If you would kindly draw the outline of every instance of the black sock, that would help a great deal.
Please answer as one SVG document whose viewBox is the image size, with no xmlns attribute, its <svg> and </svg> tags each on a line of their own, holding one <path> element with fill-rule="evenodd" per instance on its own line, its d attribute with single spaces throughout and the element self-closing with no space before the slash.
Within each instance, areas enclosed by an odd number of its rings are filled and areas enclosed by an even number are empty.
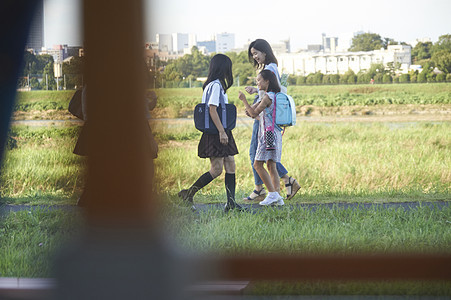
<svg viewBox="0 0 451 300">
<path fill-rule="evenodd" d="M 213 178 L 209 172 L 206 172 L 198 178 L 198 179 L 189 189 L 189 196 L 194 196 L 194 194 L 209 183 L 213 180 Z"/>
<path fill-rule="evenodd" d="M 226 173 L 225 176 L 225 185 L 227 196 L 227 203 L 230 205 L 235 205 L 235 194 L 236 180 L 235 174 Z"/>
</svg>

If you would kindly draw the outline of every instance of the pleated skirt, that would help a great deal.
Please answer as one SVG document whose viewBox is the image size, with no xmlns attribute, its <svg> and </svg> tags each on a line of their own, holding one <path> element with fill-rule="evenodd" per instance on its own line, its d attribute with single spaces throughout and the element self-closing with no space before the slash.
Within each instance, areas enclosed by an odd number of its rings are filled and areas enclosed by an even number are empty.
<svg viewBox="0 0 451 300">
<path fill-rule="evenodd" d="M 219 134 L 209 134 L 203 133 L 201 137 L 200 141 L 198 145 L 198 155 L 200 158 L 221 157 L 233 156 L 239 153 L 234 139 L 231 131 L 226 131 L 228 138 L 228 144 L 226 145 L 221 144 L 219 138 Z"/>
</svg>

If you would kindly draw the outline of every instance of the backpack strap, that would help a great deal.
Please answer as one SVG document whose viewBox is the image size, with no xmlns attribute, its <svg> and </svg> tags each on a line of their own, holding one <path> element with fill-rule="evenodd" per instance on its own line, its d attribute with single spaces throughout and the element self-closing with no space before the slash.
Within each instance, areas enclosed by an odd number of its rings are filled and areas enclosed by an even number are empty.
<svg viewBox="0 0 451 300">
<path fill-rule="evenodd" d="M 275 124 L 276 110 L 276 101 L 277 95 L 280 93 L 275 93 L 274 96 L 274 101 L 273 114 L 272 127 L 275 128 Z M 286 127 L 284 126 L 283 126 L 282 137 L 283 135 Z M 282 126 L 280 126 L 278 127 L 282 127 Z"/>
<path fill-rule="evenodd" d="M 219 83 L 220 88 L 219 97 L 220 102 L 219 105 L 221 106 L 222 122 L 224 129 L 226 129 L 227 120 L 226 117 L 226 107 L 224 97 L 222 91 L 223 90 L 221 85 Z M 206 94 L 206 98 L 205 105 L 206 103 L 205 112 L 205 128 L 209 128 L 209 108 L 208 103 L 210 98 L 214 83 L 212 84 L 211 84 Z"/>
<path fill-rule="evenodd" d="M 275 128 L 275 124 L 276 110 L 276 102 L 277 94 L 279 93 L 274 93 L 274 101 L 273 106 L 272 121 L 272 127 Z"/>
</svg>

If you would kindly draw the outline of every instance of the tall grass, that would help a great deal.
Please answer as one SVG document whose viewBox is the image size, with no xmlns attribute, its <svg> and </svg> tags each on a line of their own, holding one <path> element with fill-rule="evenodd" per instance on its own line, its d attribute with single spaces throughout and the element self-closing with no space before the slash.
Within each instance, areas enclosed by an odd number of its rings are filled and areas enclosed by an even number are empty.
<svg viewBox="0 0 451 300">
<path fill-rule="evenodd" d="M 383 106 L 396 106 L 408 104 L 423 105 L 451 105 L 451 83 L 433 83 L 431 84 L 397 84 L 373 85 L 297 86 L 288 87 L 288 93 L 292 95 L 299 110 L 303 106 L 329 107 L 356 106 L 368 106 L 372 107 Z M 20 112 L 19 117 L 23 118 L 22 114 L 34 111 L 42 111 L 55 110 L 59 112 L 64 112 L 66 116 L 56 113 L 46 116 L 50 119 L 70 117 L 67 108 L 74 91 L 33 91 L 29 92 L 19 92 L 15 109 L 16 113 Z M 196 104 L 201 102 L 202 88 L 178 88 L 176 89 L 156 89 L 159 99 L 153 115 L 159 118 L 174 118 L 192 116 L 192 111 Z M 239 109 L 243 109 L 243 105 L 238 99 L 238 90 L 244 91 L 244 87 L 231 87 L 228 91 L 229 102 L 235 104 Z M 248 96 L 249 101 L 253 100 L 253 96 Z"/>
<path fill-rule="evenodd" d="M 55 257 L 66 241 L 69 241 L 80 233 L 81 219 L 79 215 L 73 212 L 53 211 L 37 208 L 36 210 L 11 213 L 8 216 L 0 218 L 0 277 L 50 277 L 54 276 L 52 267 Z"/>
<path fill-rule="evenodd" d="M 21 126 L 14 126 L 10 134 L 17 142 L 17 147 L 8 151 L 5 156 L 0 175 L 0 194 L 4 201 L 18 203 L 22 202 L 33 203 L 51 202 L 66 203 L 80 192 L 83 182 L 83 159 L 73 154 L 72 151 L 79 131 L 79 127 L 40 127 L 32 128 Z"/>
<path fill-rule="evenodd" d="M 392 201 L 448 199 L 451 182 L 451 123 L 378 123 L 301 123 L 287 130 L 283 138 L 283 149 L 282 162 L 289 171 L 289 175 L 297 179 L 301 186 L 301 190 L 293 201 L 311 202 L 338 201 Z M 57 127 L 29 128 L 20 126 L 13 128 L 11 135 L 17 143 L 17 147 L 7 151 L 0 176 L 1 186 L 0 192 L 4 202 L 26 202 L 52 201 L 72 202 L 83 189 L 83 177 L 84 159 L 72 153 L 79 127 Z M 202 174 L 210 169 L 210 160 L 197 158 L 197 145 L 201 134 L 190 124 L 171 126 L 159 121 L 153 128 L 160 145 L 159 157 L 155 160 L 157 190 L 173 198 L 180 189 L 189 187 Z M 254 188 L 248 151 L 251 133 L 251 128 L 240 126 L 233 130 L 240 154 L 235 157 L 237 169 L 237 200 L 247 196 Z M 226 194 L 222 175 L 195 195 L 195 202 L 223 202 Z"/>
<path fill-rule="evenodd" d="M 14 109 L 16 111 L 28 111 L 37 110 L 41 111 L 46 110 L 67 110 L 69 102 L 73 95 L 75 91 L 69 90 L 71 91 L 41 91 L 19 92 L 17 93 L 16 102 Z"/>
<path fill-rule="evenodd" d="M 413 210 L 376 208 L 370 209 L 330 209 L 322 206 L 315 210 L 285 207 L 281 209 L 267 208 L 254 214 L 248 213 L 225 214 L 220 210 L 204 212 L 198 215 L 188 214 L 183 210 L 171 210 L 170 232 L 185 249 L 199 253 L 241 254 L 241 255 L 278 253 L 291 254 L 331 254 L 335 255 L 365 253 L 449 253 L 451 244 L 451 232 L 448 228 L 451 214 L 451 206 L 440 209 L 420 207 Z"/>
<path fill-rule="evenodd" d="M 284 207 L 280 209 L 267 208 L 256 213 L 234 212 L 225 215 L 221 210 L 212 210 L 197 214 L 188 209 L 172 205 L 165 205 L 160 214 L 163 219 L 162 233 L 168 236 L 183 253 L 195 253 L 201 256 L 205 254 L 244 255 L 277 253 L 288 254 L 332 254 L 337 255 L 383 253 L 450 253 L 451 245 L 451 232 L 449 228 L 451 207 L 436 208 L 422 207 L 406 211 L 402 209 L 331 209 L 323 207 L 315 210 Z M 36 210 L 17 212 L 0 219 L 0 277 L 52 277 L 51 264 L 60 247 L 81 233 L 83 222 L 82 216 L 76 211 L 49 211 L 37 208 Z"/>
<path fill-rule="evenodd" d="M 437 84 L 394 84 L 372 85 L 344 85 L 328 86 L 301 86 L 289 87 L 289 92 L 295 100 L 297 105 L 335 106 L 370 105 L 368 106 L 380 105 L 403 104 L 451 104 L 451 85 L 446 83 L 439 83 Z"/>
<path fill-rule="evenodd" d="M 289 175 L 297 179 L 301 185 L 300 195 L 295 200 L 308 202 L 322 200 L 328 197 L 337 197 L 341 200 L 348 198 L 355 202 L 356 197 L 375 197 L 383 201 L 398 197 L 402 194 L 409 194 L 410 199 L 429 199 L 435 196 L 442 199 L 449 199 L 449 191 L 451 183 L 451 124 L 446 122 L 438 124 L 427 123 L 405 124 L 373 123 L 301 123 L 287 130 L 283 138 L 283 149 L 282 162 L 289 171 Z M 192 140 L 173 139 L 162 145 L 159 158 L 155 161 L 158 186 L 161 191 L 173 195 L 182 188 L 189 187 L 198 177 L 209 169 L 209 160 L 197 158 L 197 145 L 200 133 L 197 138 Z M 237 169 L 237 197 L 246 196 L 253 188 L 253 178 L 248 152 L 252 129 L 240 127 L 233 130 L 240 154 L 235 156 Z M 221 177 L 204 188 L 198 195 L 196 201 L 222 201 L 224 186 Z M 167 129 L 157 127 L 157 131 L 164 135 Z M 192 131 L 193 137 L 196 133 L 195 129 L 184 129 Z M 180 132 L 180 136 L 186 136 L 187 132 Z"/>
</svg>

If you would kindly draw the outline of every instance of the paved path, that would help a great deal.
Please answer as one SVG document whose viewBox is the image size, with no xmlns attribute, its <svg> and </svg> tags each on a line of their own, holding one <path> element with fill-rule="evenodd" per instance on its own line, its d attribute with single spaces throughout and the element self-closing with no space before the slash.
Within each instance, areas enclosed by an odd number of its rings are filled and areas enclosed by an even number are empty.
<svg viewBox="0 0 451 300">
<path fill-rule="evenodd" d="M 433 202 L 404 202 L 382 203 L 323 203 L 319 204 L 313 203 L 287 204 L 284 206 L 278 206 L 273 208 L 278 209 L 286 209 L 287 207 L 293 209 L 308 209 L 314 211 L 319 208 L 340 209 L 396 209 L 401 208 L 405 210 L 409 210 L 421 207 L 425 207 L 442 209 L 451 205 L 451 201 L 435 201 Z M 50 211 L 54 210 L 73 211 L 81 211 L 81 208 L 73 205 L 39 205 L 35 206 L 25 205 L 0 205 L 0 216 L 4 216 L 11 212 L 24 211 L 29 211 L 38 209 L 42 209 Z M 213 204 L 195 204 L 196 210 L 198 212 L 203 212 L 211 210 L 223 210 L 224 204 L 217 203 Z M 244 208 L 253 213 L 260 211 L 264 209 L 268 209 L 268 207 L 261 206 L 256 203 L 254 204 L 239 204 Z"/>
</svg>

